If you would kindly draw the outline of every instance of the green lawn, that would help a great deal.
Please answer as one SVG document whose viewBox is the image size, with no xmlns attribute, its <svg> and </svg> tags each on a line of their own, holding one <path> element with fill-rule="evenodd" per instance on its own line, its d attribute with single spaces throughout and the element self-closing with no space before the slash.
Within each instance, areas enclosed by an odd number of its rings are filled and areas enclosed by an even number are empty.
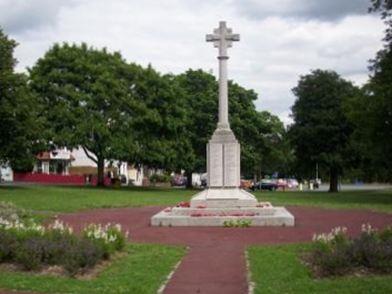
<svg viewBox="0 0 392 294">
<path fill-rule="evenodd" d="M 9 201 L 20 207 L 35 210 L 54 212 L 69 212 L 86 209 L 95 208 L 122 207 L 165 205 L 174 205 L 181 201 L 189 200 L 191 195 L 195 194 L 197 191 L 193 190 L 177 189 L 147 188 L 120 188 L 116 189 L 112 188 L 78 187 L 52 186 L 47 186 L 31 185 L 33 186 L 0 187 L 0 201 Z"/>
<path fill-rule="evenodd" d="M 392 275 L 361 277 L 342 277 L 330 279 L 322 279 L 316 280 L 312 278 L 308 269 L 301 262 L 298 255 L 310 245 L 298 244 L 295 245 L 269 246 L 259 247 L 261 246 L 251 246 L 248 250 L 252 280 L 256 285 L 255 293 L 300 293 L 337 293 L 341 294 L 348 293 L 392 293 Z"/>
<path fill-rule="evenodd" d="M 37 211 L 58 212 L 69 212 L 86 209 L 110 207 L 127 207 L 154 205 L 166 206 L 167 205 L 174 205 L 181 201 L 188 201 L 190 197 L 198 192 L 198 190 L 150 188 L 120 188 L 116 189 L 108 188 L 80 187 L 40 186 L 22 186 L 18 187 L 0 186 L 0 201 L 9 201 L 18 206 Z M 298 192 L 293 191 L 285 192 L 256 192 L 255 194 L 260 201 L 271 201 L 273 205 L 291 205 L 314 206 L 329 208 L 364 209 L 369 209 L 382 212 L 388 212 L 392 213 L 392 190 L 381 190 L 377 191 L 349 191 L 337 193 L 317 192 Z"/>
<path fill-rule="evenodd" d="M 301 192 L 297 191 L 277 192 L 256 192 L 255 195 L 261 201 L 269 201 L 274 205 L 287 205 L 308 206 L 312 206 L 328 208 L 347 209 L 368 209 L 376 211 L 392 213 L 392 189 L 387 189 L 385 190 L 363 191 L 345 191 L 337 193 L 319 192 Z"/>
<path fill-rule="evenodd" d="M 115 262 L 102 272 L 99 276 L 92 280 L 77 280 L 72 278 L 60 277 L 54 277 L 39 275 L 34 275 L 27 273 L 13 273 L 4 271 L 0 271 L 0 289 L 41 292 L 46 293 L 136 293 L 156 293 L 160 286 L 164 281 L 175 265 L 182 257 L 185 253 L 185 249 L 181 247 L 159 245 L 129 244 L 126 250 L 129 254 L 124 258 Z"/>
</svg>

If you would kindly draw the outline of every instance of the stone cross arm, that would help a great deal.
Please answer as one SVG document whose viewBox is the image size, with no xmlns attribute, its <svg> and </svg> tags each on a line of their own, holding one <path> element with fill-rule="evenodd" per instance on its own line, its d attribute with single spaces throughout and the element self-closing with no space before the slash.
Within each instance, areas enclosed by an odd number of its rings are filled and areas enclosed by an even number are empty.
<svg viewBox="0 0 392 294">
<path fill-rule="evenodd" d="M 238 34 L 234 34 L 232 33 L 232 29 L 226 27 L 226 22 L 222 21 L 221 21 L 218 28 L 213 30 L 213 34 L 207 34 L 206 37 L 206 41 L 209 42 L 213 42 L 214 46 L 215 47 L 220 49 L 221 53 L 225 53 L 226 55 L 226 49 L 232 47 L 232 42 L 235 41 L 239 41 L 240 39 L 240 35 Z"/>
</svg>

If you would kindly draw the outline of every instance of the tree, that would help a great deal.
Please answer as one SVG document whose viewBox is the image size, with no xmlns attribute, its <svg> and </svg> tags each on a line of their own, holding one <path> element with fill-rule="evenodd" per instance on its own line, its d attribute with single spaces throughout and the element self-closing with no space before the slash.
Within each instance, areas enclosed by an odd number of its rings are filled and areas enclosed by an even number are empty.
<svg viewBox="0 0 392 294">
<path fill-rule="evenodd" d="M 379 12 L 381 15 L 381 19 L 383 19 L 385 24 L 386 24 L 387 28 L 386 28 L 384 40 L 387 45 L 391 50 L 392 40 L 392 0 L 371 0 L 371 7 L 369 8 L 369 12 Z"/>
<path fill-rule="evenodd" d="M 292 108 L 292 114 L 294 122 L 290 129 L 290 135 L 298 165 L 303 174 L 312 170 L 317 163 L 329 171 L 330 183 L 329 192 L 338 192 L 338 177 L 342 174 L 344 166 L 350 156 L 350 136 L 352 132 L 352 127 L 348 121 L 343 109 L 343 101 L 356 94 L 357 89 L 349 82 L 341 78 L 335 71 L 314 70 L 310 74 L 300 77 L 298 84 L 293 90 L 293 92 L 297 98 Z"/>
<path fill-rule="evenodd" d="M 261 177 L 261 173 L 271 174 L 278 170 L 282 171 L 285 162 L 288 158 L 284 148 L 284 137 L 285 132 L 284 125 L 277 116 L 273 115 L 267 111 L 257 111 L 254 104 L 257 99 L 257 94 L 252 90 L 246 89 L 231 81 L 229 84 L 229 97 L 231 121 L 231 126 L 241 144 L 241 168 L 242 174 L 248 178 L 252 177 L 256 180 Z"/>
<path fill-rule="evenodd" d="M 184 95 L 175 78 L 173 75 L 161 75 L 149 65 L 146 69 L 141 69 L 136 80 L 135 79 L 133 89 L 135 97 L 144 104 L 146 108 L 145 115 L 140 117 L 140 120 L 137 126 L 138 131 L 137 134 L 138 152 L 137 157 L 133 161 L 147 165 L 154 168 L 163 168 L 170 171 L 184 168 L 189 160 L 192 160 L 189 153 L 189 146 L 185 135 L 186 113 Z"/>
<path fill-rule="evenodd" d="M 257 98 L 257 94 L 252 90 L 246 89 L 231 81 L 229 83 L 229 107 L 230 125 L 241 145 L 241 166 L 242 174 L 249 176 L 259 175 L 263 165 L 271 164 L 277 166 L 282 157 L 274 156 L 273 153 L 280 148 L 282 140 L 280 139 L 284 129 L 283 125 L 277 117 L 271 115 L 267 112 L 257 112 L 255 108 L 254 102 Z M 191 184 L 191 176 L 193 172 L 202 172 L 206 170 L 206 145 L 216 127 L 218 119 L 218 84 L 214 76 L 201 70 L 189 70 L 183 74 L 177 76 L 176 80 L 185 93 L 186 121 L 186 137 L 191 148 L 188 154 L 191 159 L 187 161 L 186 169 L 186 174 L 188 178 L 188 184 Z"/>
<path fill-rule="evenodd" d="M 369 82 L 364 88 L 364 94 L 361 98 L 360 103 L 361 103 L 362 115 L 355 120 L 356 125 L 360 128 L 358 131 L 361 135 L 362 141 L 369 142 L 368 146 L 371 153 L 372 164 L 377 167 L 377 171 L 383 171 L 384 176 L 383 180 L 392 181 L 392 173 L 391 169 L 392 165 L 392 0 L 372 0 L 372 6 L 371 11 L 381 13 L 381 17 L 384 21 L 387 27 L 385 31 L 384 44 L 384 48 L 377 52 L 375 59 L 371 61 L 370 68 L 371 73 Z"/>
<path fill-rule="evenodd" d="M 188 187 L 192 187 L 192 172 L 202 172 L 206 170 L 206 145 L 212 134 L 216 126 L 217 121 L 218 99 L 218 85 L 215 77 L 201 70 L 191 70 L 179 75 L 175 78 L 178 85 L 182 90 L 184 94 L 185 107 L 186 111 L 186 116 L 185 137 L 190 147 L 189 153 L 189 159 L 184 167 L 187 178 Z"/>
<path fill-rule="evenodd" d="M 371 60 L 369 68 L 371 73 L 369 81 L 364 85 L 360 94 L 350 100 L 346 108 L 350 120 L 355 127 L 353 138 L 355 146 L 359 149 L 360 158 L 358 164 L 363 173 L 362 177 L 370 181 L 392 181 L 392 173 L 391 169 L 392 163 L 392 0 L 372 0 L 372 6 L 369 12 L 379 12 L 387 27 L 384 39 L 384 48 L 377 52 L 375 59 Z"/>
<path fill-rule="evenodd" d="M 79 46 L 64 44 L 56 44 L 46 53 L 44 57 L 39 59 L 34 67 L 30 70 L 31 88 L 39 97 L 44 109 L 44 114 L 48 122 L 47 127 L 50 131 L 49 138 L 55 146 L 65 146 L 73 148 L 81 145 L 87 156 L 97 164 L 98 174 L 98 185 L 104 185 L 104 165 L 105 159 L 115 159 L 128 156 L 137 152 L 137 147 L 134 138 L 134 126 L 138 121 L 139 116 L 145 112 L 143 105 L 135 97 L 132 85 L 132 81 L 137 79 L 138 74 L 141 69 L 135 65 L 127 65 L 119 53 L 110 53 L 105 49 L 100 50 L 88 47 L 85 43 Z"/>
<path fill-rule="evenodd" d="M 0 126 L 0 163 L 9 163 L 12 167 L 14 171 L 27 171 L 32 169 L 36 153 L 42 148 L 42 122 L 43 118 L 39 116 L 39 105 L 36 99 L 29 91 L 27 84 L 27 77 L 23 74 L 18 74 L 14 73 L 14 68 L 16 61 L 13 57 L 13 50 L 17 45 L 15 41 L 7 37 L 0 28 Z"/>
</svg>

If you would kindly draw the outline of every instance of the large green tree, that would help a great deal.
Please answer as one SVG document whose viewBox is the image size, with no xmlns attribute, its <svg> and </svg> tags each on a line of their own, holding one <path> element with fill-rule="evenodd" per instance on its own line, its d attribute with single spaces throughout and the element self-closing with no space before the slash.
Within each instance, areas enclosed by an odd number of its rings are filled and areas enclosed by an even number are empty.
<svg viewBox="0 0 392 294">
<path fill-rule="evenodd" d="M 257 94 L 252 90 L 246 89 L 231 81 L 229 83 L 229 120 L 234 133 L 241 144 L 241 166 L 242 174 L 248 177 L 260 174 L 262 170 L 270 172 L 273 167 L 280 168 L 282 160 L 286 160 L 285 156 L 279 156 L 279 150 L 281 150 L 282 136 L 284 132 L 284 126 L 277 117 L 272 115 L 268 112 L 258 112 L 255 108 L 254 102 L 257 98 Z M 218 84 L 214 76 L 201 70 L 190 70 L 176 77 L 179 86 L 184 90 L 186 105 L 186 136 L 191 148 L 188 154 L 190 159 L 185 167 L 189 185 L 191 182 L 191 176 L 192 172 L 202 172 L 206 170 L 206 145 L 216 127 L 218 119 Z"/>
<path fill-rule="evenodd" d="M 137 157 L 131 161 L 144 164 L 153 168 L 162 168 L 171 171 L 186 168 L 188 161 L 192 161 L 192 155 L 189 151 L 189 145 L 185 135 L 186 113 L 184 94 L 173 75 L 161 75 L 149 65 L 147 68 L 141 69 L 136 80 L 134 81 L 132 90 L 135 96 L 140 101 L 145 105 L 146 111 L 138 120 L 136 141 L 138 148 Z"/>
<path fill-rule="evenodd" d="M 119 53 L 110 53 L 105 49 L 100 50 L 89 47 L 85 44 L 80 45 L 70 45 L 65 43 L 61 45 L 56 44 L 46 53 L 44 57 L 39 59 L 34 67 L 30 70 L 31 88 L 39 97 L 44 109 L 44 115 L 48 122 L 47 127 L 51 132 L 49 138 L 55 146 L 66 146 L 70 148 L 82 146 L 87 156 L 97 164 L 98 172 L 98 185 L 104 185 L 104 165 L 105 159 L 115 159 L 124 157 L 137 152 L 136 143 L 134 139 L 135 124 L 140 123 L 139 116 L 146 111 L 142 104 L 137 100 L 133 90 L 132 81 L 136 80 L 140 70 L 138 66 L 126 63 Z"/>
<path fill-rule="evenodd" d="M 381 50 L 377 52 L 376 56 L 370 63 L 370 80 L 364 85 L 360 94 L 350 100 L 346 107 L 348 115 L 355 128 L 353 136 L 353 144 L 359 151 L 360 157 L 358 162 L 358 166 L 360 171 L 360 176 L 369 181 L 392 181 L 392 72 L 392 0 L 372 0 L 371 12 L 380 13 L 387 27 L 385 33 L 384 42 L 384 46 Z"/>
<path fill-rule="evenodd" d="M 36 99 L 29 91 L 27 84 L 27 77 L 23 74 L 18 74 L 14 72 L 16 61 L 13 56 L 13 50 L 17 45 L 15 41 L 8 38 L 0 28 L 0 127 L 0 163 L 9 163 L 15 171 L 26 171 L 31 170 L 34 162 L 34 154 L 41 148 L 42 140 L 42 117 L 39 117 L 39 105 Z"/>
<path fill-rule="evenodd" d="M 321 70 L 314 70 L 310 74 L 300 77 L 298 84 L 293 90 L 293 92 L 297 98 L 292 108 L 292 114 L 294 122 L 290 129 L 290 135 L 298 165 L 303 175 L 309 175 L 317 163 L 321 167 L 329 171 L 330 185 L 329 192 L 338 192 L 338 177 L 342 174 L 344 166 L 351 156 L 350 140 L 350 136 L 352 132 L 352 127 L 349 122 L 344 111 L 344 101 L 350 97 L 355 96 L 358 90 L 349 82 L 341 78 L 336 72 Z"/>
<path fill-rule="evenodd" d="M 368 150 L 372 153 L 368 153 L 372 165 L 376 167 L 376 173 L 381 174 L 381 180 L 392 181 L 392 79 L 392 0 L 372 0 L 373 5 L 371 11 L 380 13 L 386 27 L 384 39 L 384 48 L 377 52 L 375 59 L 370 62 L 370 79 L 368 83 L 364 88 L 364 94 L 360 103 L 360 109 L 362 109 L 361 118 L 357 119 L 358 131 L 362 136 L 362 142 L 367 142 Z"/>
<path fill-rule="evenodd" d="M 192 186 L 192 172 L 204 172 L 206 169 L 206 145 L 216 126 L 217 118 L 218 100 L 217 102 L 218 85 L 215 77 L 201 70 L 190 70 L 177 76 L 176 81 L 177 85 L 182 89 L 184 96 L 186 116 L 185 138 L 191 148 L 189 152 L 189 159 L 184 167 L 186 175 L 188 179 L 188 186 Z"/>
</svg>

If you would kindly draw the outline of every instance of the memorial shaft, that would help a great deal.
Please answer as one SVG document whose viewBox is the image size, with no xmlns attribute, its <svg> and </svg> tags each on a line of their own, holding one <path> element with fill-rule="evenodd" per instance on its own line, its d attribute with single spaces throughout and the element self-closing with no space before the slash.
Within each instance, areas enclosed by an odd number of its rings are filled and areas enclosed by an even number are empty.
<svg viewBox="0 0 392 294">
<path fill-rule="evenodd" d="M 219 63 L 219 118 L 218 127 L 223 128 L 229 128 L 228 111 L 228 94 L 227 71 L 227 64 L 228 56 L 224 56 L 220 55 L 219 57 L 218 55 Z"/>
</svg>

